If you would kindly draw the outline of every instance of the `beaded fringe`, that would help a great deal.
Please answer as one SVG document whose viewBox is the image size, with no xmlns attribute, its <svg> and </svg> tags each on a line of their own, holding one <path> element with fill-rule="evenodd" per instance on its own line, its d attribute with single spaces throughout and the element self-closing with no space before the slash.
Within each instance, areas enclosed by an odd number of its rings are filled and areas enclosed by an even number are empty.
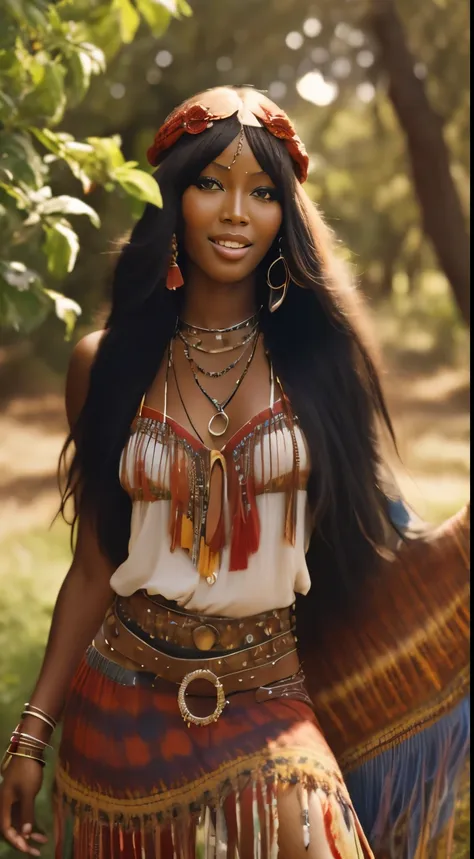
<svg viewBox="0 0 474 859">
<path fill-rule="evenodd" d="M 311 839 L 309 803 L 314 800 L 318 803 L 326 841 L 325 855 L 331 855 L 335 859 L 367 859 L 372 855 L 352 808 L 340 793 L 327 793 L 327 786 L 315 784 L 314 777 L 301 774 L 286 784 L 278 779 L 266 779 L 262 772 L 222 785 L 220 794 L 210 795 L 207 791 L 204 802 L 191 804 L 187 809 L 171 809 L 170 814 L 143 815 L 137 802 L 137 812 L 121 813 L 102 810 L 93 797 L 88 803 L 75 801 L 56 788 L 55 815 L 55 859 L 197 859 L 238 859 L 244 846 L 247 859 L 278 859 L 279 852 L 278 839 L 279 825 L 277 795 L 279 790 L 297 786 L 300 809 L 300 831 L 301 845 L 308 849 Z"/>
<path fill-rule="evenodd" d="M 176 431 L 171 422 L 145 416 L 136 417 L 132 427 L 132 434 L 121 460 L 121 484 L 133 500 L 153 501 L 170 500 L 170 516 L 169 527 L 171 551 L 180 548 L 186 550 L 199 573 L 211 584 L 217 579 L 222 551 L 227 543 L 226 527 L 224 519 L 224 499 L 228 497 L 230 513 L 230 571 L 247 569 L 249 557 L 258 550 L 260 539 L 260 524 L 256 498 L 258 494 L 277 491 L 285 493 L 285 513 L 282 527 L 284 539 L 294 546 L 296 529 L 297 491 L 304 476 L 300 474 L 300 452 L 295 432 L 296 420 L 290 413 L 286 403 L 282 403 L 278 410 L 263 412 L 261 421 L 252 427 L 249 421 L 249 433 L 235 433 L 235 445 L 227 452 L 208 449 L 182 430 Z M 221 469 L 221 481 L 215 485 L 221 493 L 220 512 L 213 524 L 208 519 L 211 489 L 215 472 Z M 286 462 L 282 464 L 280 451 L 284 451 Z"/>
</svg>

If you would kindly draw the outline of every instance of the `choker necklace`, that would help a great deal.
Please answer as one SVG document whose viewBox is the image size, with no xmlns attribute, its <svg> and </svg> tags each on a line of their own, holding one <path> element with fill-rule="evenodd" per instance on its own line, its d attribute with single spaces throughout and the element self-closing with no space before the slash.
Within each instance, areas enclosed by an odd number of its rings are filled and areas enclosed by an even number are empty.
<svg viewBox="0 0 474 859">
<path fill-rule="evenodd" d="M 256 323 L 262 307 L 260 309 L 244 320 L 231 326 L 222 328 L 210 328 L 197 326 L 180 319 L 178 323 L 179 328 L 185 328 L 191 333 L 195 334 L 202 333 L 211 333 L 217 335 L 227 333 L 229 333 L 240 330 L 246 327 L 254 326 Z"/>
<path fill-rule="evenodd" d="M 192 349 L 198 352 L 206 354 L 221 354 L 231 352 L 244 347 L 252 340 L 259 327 L 257 322 L 251 329 L 249 333 L 245 333 L 244 337 L 234 343 L 229 345 L 222 334 L 216 335 L 216 339 L 220 339 L 224 345 L 215 349 L 211 349 L 203 346 L 201 337 L 193 342 L 186 337 L 182 330 L 178 328 L 177 333 L 179 337 L 188 349 Z M 189 336 L 198 336 L 192 334 Z"/>
<path fill-rule="evenodd" d="M 183 343 L 183 351 L 189 363 L 201 374 L 209 378 L 219 378 L 227 374 L 231 370 L 235 368 L 245 355 L 245 347 L 237 358 L 220 370 L 208 370 L 201 366 L 191 355 L 189 345 L 182 337 Z M 254 336 L 258 338 L 258 331 L 256 328 L 251 337 L 245 342 L 248 343 Z"/>
</svg>

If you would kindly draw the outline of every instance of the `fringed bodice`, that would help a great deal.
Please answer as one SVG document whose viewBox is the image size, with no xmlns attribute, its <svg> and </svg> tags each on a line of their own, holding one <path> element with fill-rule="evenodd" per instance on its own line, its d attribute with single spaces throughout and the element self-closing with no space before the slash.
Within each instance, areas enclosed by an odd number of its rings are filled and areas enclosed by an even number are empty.
<svg viewBox="0 0 474 859">
<path fill-rule="evenodd" d="M 295 591 L 306 593 L 310 583 L 305 561 L 307 504 L 306 490 L 309 462 L 302 432 L 286 401 L 281 400 L 254 417 L 236 432 L 220 450 L 211 450 L 177 423 L 154 409 L 143 406 L 133 424 L 130 437 L 121 457 L 120 482 L 133 501 L 132 526 L 128 560 L 117 569 L 110 582 L 119 594 L 127 595 L 140 588 L 176 600 L 190 610 L 238 616 L 288 605 L 293 601 Z"/>
</svg>

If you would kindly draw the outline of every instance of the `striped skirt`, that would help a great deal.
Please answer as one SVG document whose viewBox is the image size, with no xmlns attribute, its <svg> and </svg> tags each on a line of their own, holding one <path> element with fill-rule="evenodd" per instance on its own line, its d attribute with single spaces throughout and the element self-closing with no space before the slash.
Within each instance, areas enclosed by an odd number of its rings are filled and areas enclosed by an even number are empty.
<svg viewBox="0 0 474 859">
<path fill-rule="evenodd" d="M 352 805 L 336 761 L 322 735 L 311 707 L 302 701 L 286 698 L 241 705 L 237 693 L 218 721 L 206 727 L 185 724 L 179 712 L 175 688 L 166 692 L 135 683 L 136 674 L 130 671 L 130 680 L 114 674 L 115 664 L 91 646 L 75 675 L 64 716 L 55 787 L 55 821 L 56 859 L 230 859 L 294 859 L 309 843 L 313 851 L 316 838 L 324 841 L 324 856 L 340 859 L 364 859 L 372 855 Z M 279 827 L 280 798 L 293 789 L 298 801 L 292 826 L 295 850 L 284 847 L 283 827 Z"/>
</svg>

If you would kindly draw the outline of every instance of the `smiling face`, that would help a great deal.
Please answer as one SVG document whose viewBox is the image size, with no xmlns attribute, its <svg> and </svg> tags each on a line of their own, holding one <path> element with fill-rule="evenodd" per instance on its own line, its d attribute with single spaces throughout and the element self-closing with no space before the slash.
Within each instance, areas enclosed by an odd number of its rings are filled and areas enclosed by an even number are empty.
<svg viewBox="0 0 474 859">
<path fill-rule="evenodd" d="M 218 158 L 204 169 L 196 182 L 187 188 L 182 197 L 182 211 L 184 223 L 184 248 L 189 261 L 214 281 L 225 283 L 240 282 L 250 276 L 267 253 L 278 234 L 282 219 L 282 212 L 274 184 L 258 163 L 245 137 L 239 155 L 235 158 L 239 142 L 238 135 Z"/>
</svg>

